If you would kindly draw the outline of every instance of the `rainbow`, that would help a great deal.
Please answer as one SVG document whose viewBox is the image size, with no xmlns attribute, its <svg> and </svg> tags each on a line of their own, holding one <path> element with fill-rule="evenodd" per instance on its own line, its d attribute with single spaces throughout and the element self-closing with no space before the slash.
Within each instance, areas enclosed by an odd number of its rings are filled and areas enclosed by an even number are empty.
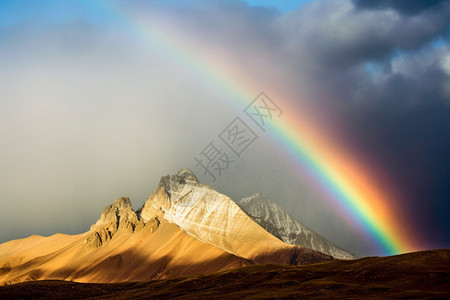
<svg viewBox="0 0 450 300">
<path fill-rule="evenodd" d="M 298 109 L 286 109 L 287 101 L 282 94 L 270 95 L 284 110 L 284 115 L 272 124 L 268 130 L 269 134 L 282 150 L 290 152 L 297 168 L 312 178 L 315 184 L 327 194 L 330 203 L 350 217 L 351 221 L 373 240 L 382 255 L 390 255 L 419 250 L 418 244 L 408 230 L 409 225 L 398 217 L 393 205 L 395 201 L 391 192 L 379 181 L 371 177 L 369 172 L 363 167 L 369 164 L 355 162 L 354 156 L 341 146 L 334 142 L 318 122 L 311 119 L 310 109 L 305 104 L 300 113 Z M 241 110 L 249 104 L 259 92 L 255 85 L 236 79 L 239 75 L 231 66 L 229 62 L 219 60 L 210 54 L 199 48 L 195 40 L 189 40 L 175 28 L 171 28 L 166 24 L 158 24 L 154 17 L 148 18 L 131 14 L 122 8 L 101 2 L 96 2 L 100 9 L 106 9 L 150 46 L 170 56 L 171 60 L 185 68 L 190 75 L 210 86 L 220 89 L 224 96 L 236 109 Z"/>
</svg>

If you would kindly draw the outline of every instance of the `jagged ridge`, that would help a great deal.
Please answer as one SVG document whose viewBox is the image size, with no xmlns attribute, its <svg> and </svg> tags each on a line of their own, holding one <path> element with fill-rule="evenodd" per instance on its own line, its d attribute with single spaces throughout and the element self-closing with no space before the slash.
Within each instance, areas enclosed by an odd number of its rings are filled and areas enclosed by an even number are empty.
<svg viewBox="0 0 450 300">
<path fill-rule="evenodd" d="M 242 199 L 238 204 L 251 218 L 269 232 L 283 241 L 289 244 L 297 245 L 327 254 L 339 259 L 355 259 L 356 256 L 340 248 L 306 226 L 296 220 L 280 206 L 272 201 L 267 197 L 258 193 L 246 198 Z"/>
</svg>

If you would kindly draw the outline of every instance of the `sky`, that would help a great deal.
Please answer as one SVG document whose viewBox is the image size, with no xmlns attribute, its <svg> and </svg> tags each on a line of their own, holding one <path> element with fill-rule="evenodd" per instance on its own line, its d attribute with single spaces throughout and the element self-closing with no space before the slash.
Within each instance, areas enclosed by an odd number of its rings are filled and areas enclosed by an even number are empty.
<svg viewBox="0 0 450 300">
<path fill-rule="evenodd" d="M 311 175 L 307 165 L 295 160 L 296 150 L 269 131 L 263 131 L 243 110 L 263 90 L 284 113 L 272 122 L 282 122 L 289 114 L 314 120 L 310 130 L 339 148 L 351 158 L 364 175 L 374 179 L 391 198 L 387 203 L 390 213 L 402 220 L 402 226 L 420 242 L 418 249 L 450 248 L 450 204 L 450 3 L 446 1 L 418 1 L 324 0 L 302 1 L 144 1 L 140 0 L 20 1 L 0 1 L 0 242 L 36 234 L 49 235 L 58 232 L 72 234 L 84 232 L 96 221 L 104 207 L 120 196 L 129 196 L 135 209 L 139 208 L 157 185 L 161 176 L 175 173 L 182 168 L 191 168 L 202 182 L 237 201 L 258 192 L 266 195 L 286 209 L 301 222 L 343 248 L 360 255 L 383 255 L 374 237 L 352 219 L 345 207 L 339 206 Z M 237 116 L 258 136 L 240 155 L 228 154 L 235 161 L 214 181 L 195 161 L 210 142 L 227 149 L 220 135 Z M 236 97 L 236 90 L 245 90 Z"/>
</svg>

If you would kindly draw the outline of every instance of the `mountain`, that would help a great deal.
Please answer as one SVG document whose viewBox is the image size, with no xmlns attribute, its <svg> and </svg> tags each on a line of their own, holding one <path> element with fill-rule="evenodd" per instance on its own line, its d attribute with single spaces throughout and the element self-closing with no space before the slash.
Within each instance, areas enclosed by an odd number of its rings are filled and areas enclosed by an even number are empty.
<svg viewBox="0 0 450 300">
<path fill-rule="evenodd" d="M 267 197 L 258 193 L 246 198 L 242 199 L 238 204 L 245 213 L 253 220 L 273 235 L 283 241 L 289 244 L 302 246 L 334 257 L 338 259 L 355 259 L 356 256 L 338 247 L 296 220 L 280 206 L 272 201 Z"/>
<path fill-rule="evenodd" d="M 127 198 L 119 198 L 111 205 L 105 208 L 100 219 L 92 227 L 87 233 L 72 236 L 59 234 L 48 237 L 32 236 L 26 239 L 13 241 L 0 245 L 0 285 L 26 281 L 53 279 L 83 282 L 105 282 L 142 281 L 154 279 L 169 278 L 180 275 L 189 275 L 220 270 L 226 270 L 234 267 L 248 265 L 247 261 L 226 252 L 214 246 L 206 244 L 187 234 L 177 226 L 166 221 L 153 218 L 145 223 L 137 218 L 136 214 L 132 211 Z"/>
<path fill-rule="evenodd" d="M 297 265 L 328 261 L 333 257 L 302 247 L 288 245 L 266 231 L 243 212 L 230 198 L 217 192 L 210 187 L 199 183 L 196 177 L 190 170 L 182 169 L 175 175 L 162 177 L 158 186 L 139 210 L 133 211 L 129 198 L 123 197 L 119 198 L 105 208 L 97 221 L 87 232 L 77 235 L 56 234 L 50 237 L 32 236 L 24 239 L 11 241 L 0 245 L 0 285 L 39 280 L 63 280 L 83 282 L 108 282 L 145 281 L 221 271 L 247 265 L 268 263 Z"/>
</svg>

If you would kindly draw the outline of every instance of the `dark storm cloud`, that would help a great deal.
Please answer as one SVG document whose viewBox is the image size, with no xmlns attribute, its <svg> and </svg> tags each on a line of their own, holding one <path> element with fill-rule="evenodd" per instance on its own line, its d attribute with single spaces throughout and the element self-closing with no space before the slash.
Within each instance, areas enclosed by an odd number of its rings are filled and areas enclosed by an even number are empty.
<svg viewBox="0 0 450 300">
<path fill-rule="evenodd" d="M 412 15 L 394 10 L 369 10 L 357 9 L 348 2 L 337 2 L 318 1 L 300 11 L 283 16 L 280 21 L 284 37 L 288 37 L 285 48 L 297 63 L 299 69 L 316 83 L 310 87 L 323 107 L 329 106 L 339 110 L 343 120 L 347 125 L 347 133 L 353 135 L 368 158 L 376 160 L 381 168 L 385 169 L 394 186 L 401 191 L 401 204 L 407 209 L 398 212 L 399 217 L 407 215 L 416 222 L 415 227 L 420 228 L 419 236 L 427 237 L 429 245 L 437 247 L 448 247 L 450 237 L 447 229 L 450 225 L 443 211 L 448 211 L 449 205 L 447 199 L 450 192 L 448 182 L 450 166 L 448 155 L 450 151 L 450 50 L 448 44 L 448 32 L 450 23 L 450 10 L 447 2 L 419 14 Z M 440 38 L 446 41 L 447 45 L 436 47 L 432 42 Z M 378 70 L 368 70 L 365 64 L 377 62 Z"/>
<path fill-rule="evenodd" d="M 299 58 L 303 59 L 307 58 L 320 66 L 326 64 L 328 68 L 338 65 L 339 68 L 369 60 L 386 60 L 398 50 L 405 51 L 417 49 L 448 31 L 450 19 L 450 5 L 444 5 L 441 10 L 414 16 L 404 16 L 394 11 L 378 10 L 371 10 L 367 11 L 355 9 L 350 1 L 317 1 L 296 12 L 287 14 L 280 19 L 278 28 L 281 32 L 280 34 L 287 39 L 286 44 L 293 53 L 299 54 Z"/>
<path fill-rule="evenodd" d="M 402 13 L 409 14 L 413 14 L 438 7 L 441 4 L 448 2 L 447 0 L 353 0 L 353 3 L 359 8 L 378 9 L 382 9 L 391 8 L 396 10 Z"/>
<path fill-rule="evenodd" d="M 448 157 L 450 150 L 450 95 L 449 91 L 450 73 L 447 65 L 450 57 L 448 45 L 439 48 L 408 55 L 390 63 L 389 67 L 376 74 L 365 75 L 361 72 L 359 77 L 348 77 L 345 85 L 335 89 L 335 93 L 340 93 L 349 101 L 343 101 L 342 110 L 346 116 L 349 130 L 357 137 L 368 156 L 376 157 L 377 162 L 386 170 L 388 170 L 396 188 L 402 191 L 401 198 L 402 207 L 409 207 L 408 212 L 416 222 L 416 226 L 422 230 L 421 235 L 428 238 L 437 247 L 444 247 L 449 238 L 448 231 L 448 218 L 441 212 L 449 210 L 447 196 L 450 192 L 448 183 L 450 164 Z M 398 214 L 404 215 L 405 211 Z"/>
</svg>

